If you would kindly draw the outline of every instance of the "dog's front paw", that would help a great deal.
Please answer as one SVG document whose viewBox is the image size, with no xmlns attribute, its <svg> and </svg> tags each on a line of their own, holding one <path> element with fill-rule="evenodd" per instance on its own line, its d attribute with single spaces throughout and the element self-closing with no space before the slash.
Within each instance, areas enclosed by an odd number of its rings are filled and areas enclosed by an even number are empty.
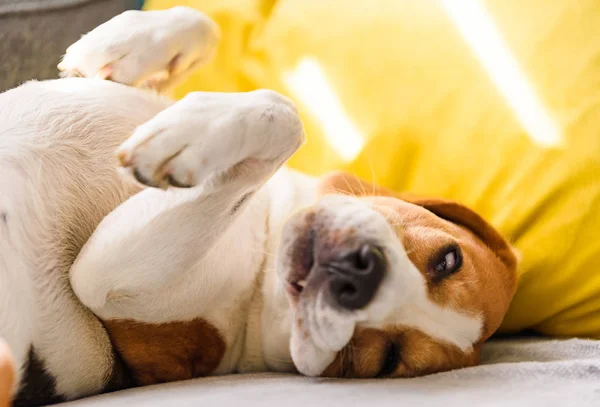
<svg viewBox="0 0 600 407">
<path fill-rule="evenodd" d="M 254 171 L 254 175 L 261 176 L 278 167 L 301 145 L 304 139 L 303 127 L 294 105 L 286 98 L 272 91 L 259 90 L 245 93 L 192 93 L 136 129 L 133 134 L 116 152 L 122 166 L 129 169 L 138 181 L 149 186 L 162 187 L 170 186 L 189 187 L 203 184 L 208 179 L 227 172 L 239 164 L 257 163 L 252 168 L 260 168 L 266 171 Z"/>
<path fill-rule="evenodd" d="M 187 7 L 175 7 L 169 10 L 157 11 L 126 11 L 94 29 L 68 48 L 58 67 L 63 76 L 78 76 L 108 79 L 129 85 L 164 90 L 177 78 L 209 60 L 214 53 L 220 36 L 218 28 L 214 22 L 204 14 Z"/>
</svg>

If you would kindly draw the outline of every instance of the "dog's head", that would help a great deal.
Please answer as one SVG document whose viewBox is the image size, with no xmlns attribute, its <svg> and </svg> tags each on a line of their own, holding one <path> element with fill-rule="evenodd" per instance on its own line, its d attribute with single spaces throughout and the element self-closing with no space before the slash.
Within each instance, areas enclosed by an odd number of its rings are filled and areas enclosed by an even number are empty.
<svg viewBox="0 0 600 407">
<path fill-rule="evenodd" d="M 293 361 L 300 373 L 312 376 L 362 377 L 410 377 L 478 364 L 480 347 L 500 325 L 515 291 L 517 258 L 514 250 L 496 230 L 470 209 L 451 201 L 402 197 L 344 174 L 336 173 L 324 178 L 320 187 L 321 197 L 314 206 L 294 215 L 284 227 L 282 244 L 277 260 L 278 271 L 293 311 L 293 318 L 290 347 Z"/>
</svg>

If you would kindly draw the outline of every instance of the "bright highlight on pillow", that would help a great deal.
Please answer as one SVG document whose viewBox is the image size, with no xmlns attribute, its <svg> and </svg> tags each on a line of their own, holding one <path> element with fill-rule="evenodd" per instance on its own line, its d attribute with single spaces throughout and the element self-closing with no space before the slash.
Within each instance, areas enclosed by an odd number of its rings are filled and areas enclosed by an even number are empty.
<svg viewBox="0 0 600 407">
<path fill-rule="evenodd" d="M 561 143 L 561 135 L 558 126 L 548 113 L 531 85 L 519 67 L 516 60 L 503 40 L 493 20 L 479 0 L 443 0 L 442 3 L 448 15 L 480 61 L 498 89 L 505 98 L 522 125 L 534 142 L 545 147 L 554 147 Z"/>
<path fill-rule="evenodd" d="M 345 112 L 341 102 L 327 80 L 319 63 L 314 58 L 306 57 L 301 60 L 293 71 L 284 74 L 284 81 L 293 94 L 320 123 L 322 127 L 327 141 L 346 162 L 352 161 L 360 152 L 364 146 L 364 138 Z"/>
</svg>

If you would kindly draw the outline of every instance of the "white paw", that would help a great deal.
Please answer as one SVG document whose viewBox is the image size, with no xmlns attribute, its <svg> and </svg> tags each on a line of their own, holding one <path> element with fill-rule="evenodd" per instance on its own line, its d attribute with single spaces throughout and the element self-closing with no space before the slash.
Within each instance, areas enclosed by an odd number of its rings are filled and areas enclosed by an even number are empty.
<svg viewBox="0 0 600 407">
<path fill-rule="evenodd" d="M 212 58 L 220 37 L 217 25 L 205 15 L 193 9 L 185 7 L 175 7 L 171 9 L 159 11 L 126 11 L 94 29 L 68 48 L 58 67 L 63 76 L 80 76 L 94 78 L 107 79 L 134 86 L 162 89 L 178 76 L 195 68 Z"/>
<path fill-rule="evenodd" d="M 170 185 L 178 187 L 189 187 L 202 184 L 210 177 L 224 173 L 240 163 L 252 161 L 263 164 L 270 170 L 282 165 L 304 141 L 303 127 L 294 105 L 287 99 L 271 91 L 260 90 L 246 93 L 192 93 L 136 129 L 131 137 L 118 148 L 117 155 L 122 166 L 128 168 L 139 182 L 150 186 L 163 187 Z"/>
</svg>

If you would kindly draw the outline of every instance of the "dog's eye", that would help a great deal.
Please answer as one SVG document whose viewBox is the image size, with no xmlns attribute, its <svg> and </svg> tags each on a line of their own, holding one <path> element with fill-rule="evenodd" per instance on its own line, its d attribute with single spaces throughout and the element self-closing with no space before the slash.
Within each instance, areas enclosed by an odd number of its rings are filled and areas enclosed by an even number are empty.
<svg viewBox="0 0 600 407">
<path fill-rule="evenodd" d="M 400 361 L 400 352 L 399 345 L 390 341 L 387 346 L 381 368 L 377 376 L 382 377 L 387 376 L 393 373 L 397 368 Z"/>
<path fill-rule="evenodd" d="M 436 278 L 444 277 L 450 275 L 454 273 L 460 269 L 462 265 L 462 255 L 459 247 L 455 245 L 451 245 L 440 252 L 435 258 L 432 268 Z"/>
</svg>

